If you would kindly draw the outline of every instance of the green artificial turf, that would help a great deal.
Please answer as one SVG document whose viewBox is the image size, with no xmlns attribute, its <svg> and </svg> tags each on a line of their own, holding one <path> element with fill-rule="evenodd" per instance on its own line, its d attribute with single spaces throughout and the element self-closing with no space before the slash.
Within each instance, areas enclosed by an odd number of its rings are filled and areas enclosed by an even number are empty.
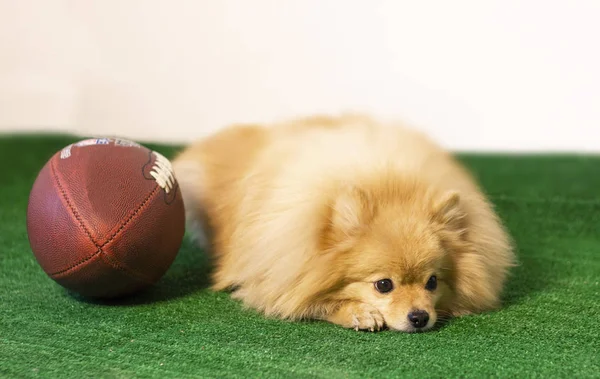
<svg viewBox="0 0 600 379">
<path fill-rule="evenodd" d="M 52 154 L 75 139 L 67 136 L 8 136 L 0 138 L 0 375 L 4 377 L 105 377 L 109 378 L 132 377 L 354 377 L 522 377 L 600 377 L 600 158 L 577 156 L 539 156 L 461 155 L 462 160 L 473 170 L 496 205 L 517 243 L 520 266 L 516 268 L 505 293 L 505 307 L 498 312 L 456 319 L 433 332 L 417 334 L 355 332 L 322 322 L 295 323 L 265 319 L 251 311 L 246 311 L 226 294 L 206 290 L 206 261 L 201 252 L 186 241 L 171 269 L 155 287 L 127 301 L 112 303 L 91 302 L 69 294 L 45 275 L 29 250 L 25 222 L 28 193 L 39 169 Z M 175 148 L 152 146 L 170 157 Z"/>
</svg>

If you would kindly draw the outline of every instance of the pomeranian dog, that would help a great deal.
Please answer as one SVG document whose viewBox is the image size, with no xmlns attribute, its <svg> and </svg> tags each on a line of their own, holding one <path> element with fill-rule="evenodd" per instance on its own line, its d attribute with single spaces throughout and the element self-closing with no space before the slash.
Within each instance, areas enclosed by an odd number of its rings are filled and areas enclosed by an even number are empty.
<svg viewBox="0 0 600 379">
<path fill-rule="evenodd" d="M 514 259 L 512 241 L 492 207 L 474 180 L 455 158 L 420 132 L 394 123 L 382 123 L 363 115 L 344 115 L 337 117 L 312 117 L 269 126 L 239 125 L 226 128 L 187 147 L 174 158 L 173 165 L 183 195 L 189 226 L 202 240 L 213 258 L 212 289 L 231 291 L 234 298 L 268 316 L 291 320 L 310 319 L 323 320 L 349 328 L 374 331 L 384 329 L 408 332 L 425 331 L 433 327 L 439 319 L 492 310 L 500 306 L 502 289 Z"/>
</svg>

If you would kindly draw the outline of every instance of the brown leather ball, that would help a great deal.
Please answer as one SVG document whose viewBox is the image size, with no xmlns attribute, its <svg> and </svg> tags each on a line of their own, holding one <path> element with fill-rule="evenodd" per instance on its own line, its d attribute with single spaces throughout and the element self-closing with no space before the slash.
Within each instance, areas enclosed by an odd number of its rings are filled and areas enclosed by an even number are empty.
<svg viewBox="0 0 600 379">
<path fill-rule="evenodd" d="M 53 156 L 41 170 L 31 190 L 27 213 L 27 229 L 31 248 L 38 262 L 49 277 L 64 287 L 85 296 L 110 298 L 131 294 L 154 284 L 164 275 L 174 260 L 181 246 L 185 230 L 185 212 L 180 190 L 169 161 L 162 155 L 132 141 L 108 138 L 97 138 L 84 140 L 67 146 Z"/>
</svg>

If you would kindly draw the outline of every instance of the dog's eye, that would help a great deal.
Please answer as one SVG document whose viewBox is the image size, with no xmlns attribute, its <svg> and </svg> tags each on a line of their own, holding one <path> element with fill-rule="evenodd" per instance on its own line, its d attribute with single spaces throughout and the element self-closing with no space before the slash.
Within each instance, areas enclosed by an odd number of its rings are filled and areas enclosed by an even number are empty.
<svg viewBox="0 0 600 379">
<path fill-rule="evenodd" d="M 388 279 L 383 279 L 375 282 L 375 287 L 378 292 L 383 293 L 387 293 L 393 290 L 394 286 L 392 280 Z"/>
<path fill-rule="evenodd" d="M 426 284 L 425 288 L 430 291 L 432 291 L 436 289 L 437 287 L 437 277 L 434 275 L 430 277 Z"/>
</svg>

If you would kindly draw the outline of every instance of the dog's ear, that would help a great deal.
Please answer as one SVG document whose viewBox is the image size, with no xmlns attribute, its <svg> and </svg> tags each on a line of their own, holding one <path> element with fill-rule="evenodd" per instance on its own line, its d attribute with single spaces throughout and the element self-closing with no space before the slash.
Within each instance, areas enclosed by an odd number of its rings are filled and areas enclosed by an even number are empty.
<svg viewBox="0 0 600 379">
<path fill-rule="evenodd" d="M 355 187 L 345 187 L 333 201 L 331 206 L 330 223 L 332 232 L 347 237 L 355 236 L 375 215 L 375 207 L 372 201 L 370 201 L 366 193 L 360 189 Z"/>
<path fill-rule="evenodd" d="M 435 200 L 433 203 L 431 216 L 433 221 L 440 223 L 451 229 L 458 229 L 462 228 L 462 221 L 466 215 L 462 210 L 460 206 L 460 196 L 458 192 L 454 191 L 448 191 Z"/>
</svg>

